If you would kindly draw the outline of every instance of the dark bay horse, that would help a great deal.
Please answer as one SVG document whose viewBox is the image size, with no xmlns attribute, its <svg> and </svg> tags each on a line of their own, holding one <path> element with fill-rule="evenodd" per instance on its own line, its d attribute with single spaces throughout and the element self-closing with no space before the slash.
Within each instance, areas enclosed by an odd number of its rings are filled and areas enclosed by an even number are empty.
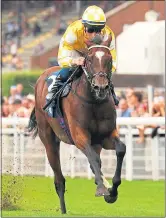
<svg viewBox="0 0 166 218">
<path fill-rule="evenodd" d="M 84 153 L 88 159 L 91 169 L 95 176 L 95 182 L 97 186 L 95 196 L 104 196 L 105 201 L 108 203 L 113 203 L 117 200 L 118 194 L 118 187 L 121 183 L 121 171 L 123 159 L 126 151 L 126 147 L 123 142 L 120 141 L 118 133 L 116 129 L 116 111 L 112 95 L 110 89 L 110 74 L 112 67 L 112 59 L 109 46 L 111 41 L 111 35 L 108 39 L 100 44 L 95 44 L 91 42 L 87 43 L 88 49 L 82 53 L 86 57 L 85 62 L 85 67 L 79 68 L 80 74 L 72 83 L 72 89 L 66 98 L 62 98 L 61 102 L 63 114 L 66 124 L 68 127 L 73 141 L 76 147 Z M 29 131 L 38 134 L 45 147 L 48 159 L 54 173 L 54 180 L 55 188 L 60 200 L 61 210 L 62 213 L 66 213 L 66 209 L 64 196 L 65 190 L 65 179 L 62 173 L 61 168 L 59 149 L 60 147 L 60 141 L 71 144 L 67 135 L 61 127 L 56 118 L 51 118 L 43 109 L 44 106 L 48 88 L 45 79 L 54 72 L 60 69 L 59 67 L 53 67 L 46 70 L 38 79 L 35 88 L 35 106 L 31 114 L 29 125 Z M 102 148 L 116 150 L 117 162 L 115 174 L 112 180 L 112 188 L 101 172 L 101 164 L 100 153 Z"/>
</svg>

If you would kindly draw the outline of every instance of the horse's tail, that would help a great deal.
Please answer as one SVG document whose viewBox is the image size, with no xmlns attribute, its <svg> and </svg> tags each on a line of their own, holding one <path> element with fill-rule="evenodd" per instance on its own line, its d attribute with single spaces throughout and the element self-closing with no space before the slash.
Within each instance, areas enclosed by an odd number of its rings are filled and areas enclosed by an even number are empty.
<svg viewBox="0 0 166 218">
<path fill-rule="evenodd" d="M 34 139 L 36 137 L 38 133 L 38 129 L 36 119 L 35 111 L 35 107 L 34 107 L 31 113 L 29 121 L 28 126 L 27 128 L 29 133 L 32 132 L 33 132 L 33 135 L 32 135 Z"/>
</svg>

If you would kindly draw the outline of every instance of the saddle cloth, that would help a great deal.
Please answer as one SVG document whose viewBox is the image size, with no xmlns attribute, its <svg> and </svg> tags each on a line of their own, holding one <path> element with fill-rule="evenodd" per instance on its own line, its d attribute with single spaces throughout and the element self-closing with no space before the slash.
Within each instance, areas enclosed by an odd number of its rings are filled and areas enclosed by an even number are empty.
<svg viewBox="0 0 166 218">
<path fill-rule="evenodd" d="M 66 133 L 68 135 L 69 139 L 73 145 L 74 143 L 70 134 L 70 132 L 64 120 L 63 113 L 61 106 L 61 102 L 62 98 L 67 96 L 69 93 L 71 89 L 71 83 L 70 83 L 65 86 L 65 87 L 57 96 L 55 100 L 54 99 L 50 105 L 49 105 L 45 111 L 48 113 L 48 116 L 55 118 L 58 120 L 62 128 Z M 46 78 L 47 85 L 48 87 L 48 91 L 53 85 L 54 81 L 57 76 L 57 72 L 54 72 Z M 64 82 L 59 82 L 60 88 L 62 87 L 63 83 Z M 46 104 L 48 101 L 46 97 L 46 99 Z"/>
</svg>

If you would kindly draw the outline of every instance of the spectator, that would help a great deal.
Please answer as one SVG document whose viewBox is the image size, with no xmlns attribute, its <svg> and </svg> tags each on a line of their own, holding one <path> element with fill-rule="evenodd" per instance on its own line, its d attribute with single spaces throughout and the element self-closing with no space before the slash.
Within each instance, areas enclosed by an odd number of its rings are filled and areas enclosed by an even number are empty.
<svg viewBox="0 0 166 218">
<path fill-rule="evenodd" d="M 2 105 L 2 117 L 8 117 L 9 113 L 9 106 L 7 101 L 8 100 L 3 97 L 1 101 Z"/>
<path fill-rule="evenodd" d="M 17 96 L 21 99 L 23 98 L 23 92 L 22 94 L 23 91 L 23 87 L 24 89 L 23 84 L 19 83 L 16 85 L 17 92 Z"/>
<path fill-rule="evenodd" d="M 24 97 L 22 101 L 22 106 L 26 108 L 27 109 L 29 109 L 29 100 L 26 98 L 28 97 Z"/>
<path fill-rule="evenodd" d="M 16 100 L 18 96 L 17 95 L 17 90 L 16 86 L 11 86 L 10 89 L 10 95 L 8 99 L 9 104 L 13 104 L 15 100 Z"/>
<path fill-rule="evenodd" d="M 28 104 L 29 110 L 30 112 L 33 108 L 35 104 L 35 96 L 31 94 L 28 94 L 30 95 L 26 95 L 28 96 L 26 97 L 28 101 Z"/>
<path fill-rule="evenodd" d="M 2 105 L 2 117 L 8 117 L 9 115 L 9 105 Z"/>
<path fill-rule="evenodd" d="M 161 116 L 165 116 L 165 104 L 164 97 L 160 96 L 157 97 L 156 98 L 155 96 L 153 105 L 152 110 L 152 116 L 157 117 Z"/>
<path fill-rule="evenodd" d="M 121 100 L 120 98 L 119 105 L 119 117 L 131 117 L 131 111 L 132 111 L 128 106 L 127 100 L 123 98 Z"/>
<path fill-rule="evenodd" d="M 143 96 L 141 92 L 135 91 L 130 95 L 130 105 L 132 106 L 130 106 L 133 110 L 131 114 L 132 117 L 139 117 L 150 116 L 147 112 L 147 106 L 142 103 L 143 99 Z M 144 132 L 147 127 L 148 127 L 150 126 L 141 125 L 137 125 L 136 128 L 138 128 L 139 132 L 139 140 L 138 138 L 137 143 L 144 143 L 145 138 L 144 137 Z"/>
<path fill-rule="evenodd" d="M 21 107 L 22 101 L 19 99 L 15 99 L 11 105 L 10 106 L 10 115 L 8 116 L 13 117 L 17 116 L 17 113 L 16 113 L 19 108 Z"/>
<path fill-rule="evenodd" d="M 28 35 L 30 32 L 30 26 L 28 22 L 28 20 L 25 15 L 26 14 L 22 13 L 22 18 L 21 27 L 21 31 L 23 36 L 28 36 Z"/>
<path fill-rule="evenodd" d="M 17 23 L 18 22 L 13 22 L 13 26 L 14 28 L 13 33 L 13 37 L 14 37 L 18 36 L 19 32 L 19 27 Z"/>
<path fill-rule="evenodd" d="M 64 33 L 66 31 L 67 25 L 65 21 L 61 20 L 59 25 L 57 33 L 60 35 Z"/>
<path fill-rule="evenodd" d="M 7 105 L 8 105 L 8 98 L 5 96 L 4 95 L 1 99 L 1 103 Z"/>
<path fill-rule="evenodd" d="M 14 30 L 14 26 L 13 21 L 12 23 L 11 21 L 7 23 L 5 33 L 5 40 L 12 39 L 13 34 Z"/>
<path fill-rule="evenodd" d="M 164 97 L 160 96 L 157 97 L 156 98 L 155 96 L 153 105 L 152 110 L 152 116 L 155 117 L 161 117 L 161 116 L 165 117 L 165 102 Z M 153 138 L 157 135 L 158 131 L 158 128 L 159 130 L 160 126 L 155 125 L 151 126 L 153 127 L 152 134 L 151 132 L 151 137 Z M 160 127 L 164 129 L 165 127 L 166 126 L 162 126 Z"/>
<path fill-rule="evenodd" d="M 17 54 L 17 46 L 16 41 L 15 43 L 12 39 L 10 47 L 10 53 L 13 57 L 14 56 Z"/>
<path fill-rule="evenodd" d="M 15 70 L 19 70 L 23 69 L 24 65 L 22 60 L 21 57 L 16 54 L 14 55 L 13 56 L 11 64 L 12 62 L 12 68 L 17 69 Z"/>
<path fill-rule="evenodd" d="M 134 93 L 134 89 L 130 87 L 129 87 L 126 89 L 125 96 L 128 103 L 128 106 L 131 107 L 132 107 L 132 105 L 131 100 L 130 100 L 133 93 Z"/>
<path fill-rule="evenodd" d="M 2 57 L 3 57 L 9 54 L 9 49 L 7 44 L 6 43 L 2 43 L 1 48 L 2 46 L 1 50 L 2 48 L 1 53 L 2 51 Z"/>
<path fill-rule="evenodd" d="M 16 110 L 16 115 L 19 117 L 30 117 L 30 113 L 29 112 L 27 108 L 26 110 L 26 108 L 22 106 Z"/>
<path fill-rule="evenodd" d="M 145 139 L 144 133 L 146 128 L 151 127 L 153 126 L 150 125 L 138 125 L 137 127 L 139 131 L 139 139 L 136 141 L 139 143 L 144 143 Z M 137 112 L 139 117 L 150 117 L 150 115 L 151 114 L 147 113 L 146 108 L 143 104 L 138 108 Z"/>
<path fill-rule="evenodd" d="M 130 96 L 130 108 L 133 109 L 132 114 L 132 116 L 139 116 L 138 110 L 141 105 L 142 107 L 142 102 L 143 98 L 142 93 L 137 91 L 134 91 Z"/>
<path fill-rule="evenodd" d="M 33 30 L 33 35 L 36 36 L 40 34 L 41 32 L 41 28 L 39 24 L 37 23 L 39 22 L 35 22 Z"/>
</svg>

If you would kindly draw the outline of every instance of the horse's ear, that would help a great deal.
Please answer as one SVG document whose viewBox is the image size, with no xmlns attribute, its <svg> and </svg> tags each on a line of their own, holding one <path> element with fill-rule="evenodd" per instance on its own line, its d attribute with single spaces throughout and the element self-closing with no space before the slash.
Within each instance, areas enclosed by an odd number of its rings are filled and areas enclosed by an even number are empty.
<svg viewBox="0 0 166 218">
<path fill-rule="evenodd" d="M 109 47 L 112 40 L 112 35 L 111 34 L 107 36 L 107 39 L 102 42 L 102 45 L 107 46 Z"/>
</svg>

